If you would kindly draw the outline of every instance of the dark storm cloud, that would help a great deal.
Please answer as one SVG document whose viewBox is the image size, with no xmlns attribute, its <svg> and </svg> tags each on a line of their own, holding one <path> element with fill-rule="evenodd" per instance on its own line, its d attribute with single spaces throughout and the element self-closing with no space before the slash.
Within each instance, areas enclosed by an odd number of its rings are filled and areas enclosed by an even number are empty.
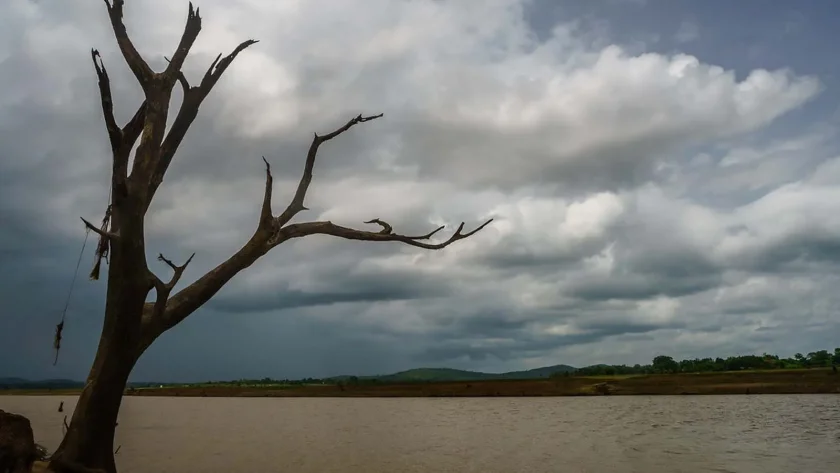
<svg viewBox="0 0 840 473">
<path fill-rule="evenodd" d="M 443 341 L 433 340 L 428 341 L 429 348 L 424 350 L 415 357 L 419 362 L 444 364 L 462 361 L 477 362 L 492 360 L 507 361 L 513 359 L 527 357 L 569 346 L 598 342 L 615 335 L 647 333 L 663 327 L 650 324 L 605 324 L 592 327 L 581 333 L 562 335 L 524 335 L 520 333 L 514 338 L 488 343 L 468 338 L 460 339 L 452 339 Z M 558 360 L 553 364 L 561 364 L 562 360 Z"/>
<path fill-rule="evenodd" d="M 716 287 L 721 283 L 722 271 L 710 271 L 703 265 L 695 265 L 690 261 L 676 259 L 668 261 L 660 261 L 660 265 L 653 261 L 647 261 L 644 269 L 630 265 L 604 276 L 585 276 L 576 278 L 566 286 L 566 293 L 571 296 L 593 301 L 615 299 L 643 300 L 662 295 L 672 297 L 684 296 L 704 291 Z"/>
<path fill-rule="evenodd" d="M 793 233 L 783 239 L 763 248 L 744 261 L 744 266 L 754 271 L 776 273 L 790 270 L 797 271 L 813 271 L 821 266 L 829 270 L 836 270 L 840 263 L 840 241 L 836 236 L 819 229 Z"/>
<path fill-rule="evenodd" d="M 445 281 L 413 273 L 354 274 L 339 267 L 333 269 L 328 273 L 314 273 L 320 287 L 329 288 L 322 292 L 315 291 L 311 292 L 289 289 L 289 282 L 274 289 L 261 287 L 259 291 L 241 291 L 234 293 L 228 293 L 210 302 L 209 307 L 215 310 L 225 312 L 257 312 L 353 302 L 368 302 L 406 300 L 451 296 L 452 291 Z"/>
</svg>

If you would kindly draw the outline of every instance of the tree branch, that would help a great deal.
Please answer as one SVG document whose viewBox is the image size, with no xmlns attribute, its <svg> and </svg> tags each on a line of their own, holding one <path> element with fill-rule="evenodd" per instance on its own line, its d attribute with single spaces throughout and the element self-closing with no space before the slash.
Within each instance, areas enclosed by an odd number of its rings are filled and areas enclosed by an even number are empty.
<svg viewBox="0 0 840 473">
<path fill-rule="evenodd" d="M 127 194 L 127 190 L 126 183 L 128 175 L 128 164 L 132 148 L 139 137 L 144 127 L 147 108 L 147 101 L 143 101 L 133 116 L 120 131 L 121 137 L 119 147 L 113 150 L 112 188 L 113 198 L 118 200 Z"/>
<path fill-rule="evenodd" d="M 221 59 L 221 54 L 219 54 L 207 70 L 199 86 L 204 96 L 206 96 L 238 54 L 250 46 L 258 42 L 258 40 L 249 39 L 241 43 L 235 48 L 233 52 Z"/>
<path fill-rule="evenodd" d="M 123 20 L 123 12 L 124 0 L 104 0 L 107 7 L 110 20 L 118 45 L 129 67 L 145 91 L 151 83 L 155 74 L 136 49 L 128 35 Z"/>
<path fill-rule="evenodd" d="M 184 95 L 181 105 L 169 131 L 161 143 L 160 156 L 151 178 L 147 205 L 151 203 L 151 198 L 161 184 L 175 153 L 180 145 L 193 122 L 197 116 L 200 105 L 215 85 L 225 70 L 241 51 L 259 41 L 253 40 L 247 40 L 239 45 L 233 52 L 220 61 L 221 54 L 219 54 L 205 74 L 199 86 L 191 86 L 182 72 L 178 72 L 178 78 L 183 89 Z M 170 65 L 175 61 L 174 56 Z"/>
<path fill-rule="evenodd" d="M 300 223 L 289 225 L 280 230 L 281 235 L 278 240 L 278 244 L 289 239 L 302 237 L 315 234 L 324 234 L 352 240 L 385 242 L 386 241 L 395 241 L 423 249 L 436 250 L 444 248 L 455 242 L 472 236 L 494 220 L 490 219 L 475 229 L 467 233 L 461 233 L 465 224 L 462 221 L 455 233 L 446 241 L 439 243 L 425 243 L 421 240 L 427 240 L 445 227 L 441 226 L 427 234 L 419 236 L 409 236 L 391 233 L 391 225 L 376 219 L 365 223 L 377 223 L 383 226 L 384 230 L 380 232 L 369 232 L 336 225 L 329 221 Z"/>
<path fill-rule="evenodd" d="M 188 16 L 184 31 L 178 46 L 164 73 L 171 81 L 175 78 L 185 81 L 181 68 L 192 46 L 200 33 L 201 27 L 201 18 L 199 13 L 199 9 L 194 9 L 192 2 L 189 2 Z M 188 85 L 185 89 L 189 89 Z"/>
<path fill-rule="evenodd" d="M 323 136 L 315 135 L 308 154 L 304 172 L 294 198 L 280 217 L 272 217 L 271 205 L 273 181 L 270 163 L 263 157 L 266 168 L 265 190 L 260 215 L 260 224 L 246 244 L 230 257 L 189 285 L 170 297 L 166 303 L 146 303 L 142 318 L 141 351 L 152 344 L 157 337 L 178 324 L 209 300 L 237 274 L 249 267 L 274 247 L 290 239 L 316 234 L 325 234 L 353 240 L 370 241 L 396 241 L 415 247 L 433 250 L 442 249 L 457 241 L 470 237 L 491 223 L 492 218 L 470 232 L 463 233 L 464 223 L 445 241 L 438 243 L 425 242 L 443 229 L 443 225 L 423 235 L 412 236 L 393 233 L 393 226 L 378 218 L 365 222 L 381 226 L 382 230 L 378 232 L 363 231 L 336 225 L 329 221 L 301 223 L 283 226 L 280 222 L 285 224 L 299 211 L 303 209 L 303 200 L 312 178 L 312 170 L 319 145 L 341 134 L 357 124 L 376 119 L 383 114 L 365 117 L 360 115 L 352 119 L 339 129 Z M 202 82 L 206 84 L 218 58 Z M 162 291 L 166 291 L 164 284 L 159 281 Z"/>
<path fill-rule="evenodd" d="M 163 262 L 173 269 L 174 273 L 170 281 L 164 286 L 171 291 L 180 279 L 184 271 L 195 255 L 194 252 L 186 261 L 183 265 L 178 265 L 174 264 L 171 260 L 167 259 L 163 254 L 159 254 L 158 260 Z"/>
<path fill-rule="evenodd" d="M 273 188 L 273 177 L 271 173 L 271 168 L 269 163 L 264 156 L 262 158 L 266 167 L 266 178 L 263 202 L 262 204 L 260 218 L 260 227 L 267 228 L 271 225 L 273 218 L 271 204 Z"/>
<path fill-rule="evenodd" d="M 389 224 L 377 218 L 364 222 L 364 223 L 369 224 L 377 224 L 383 227 L 383 230 L 380 231 L 381 234 L 391 234 L 393 231 L 393 227 Z M 439 227 L 438 230 L 442 229 L 444 227 Z"/>
<path fill-rule="evenodd" d="M 191 87 L 183 71 L 179 70 L 177 72 L 177 79 L 181 86 L 183 91 L 184 97 L 190 92 Z M 171 64 L 171 60 L 164 55 L 164 59 Z"/>
<path fill-rule="evenodd" d="M 165 283 L 157 276 L 153 272 L 149 271 L 150 278 L 156 292 L 156 298 L 151 315 L 151 319 L 145 323 L 150 324 L 160 324 L 170 296 L 171 292 L 182 276 L 184 271 L 195 255 L 194 252 L 183 265 L 177 265 L 160 253 L 157 259 L 168 265 L 174 272 L 169 282 Z"/>
<path fill-rule="evenodd" d="M 150 345 L 159 335 L 178 324 L 216 294 L 226 283 L 241 271 L 249 267 L 270 249 L 266 243 L 265 238 L 258 232 L 238 251 L 232 256 L 191 284 L 170 297 L 166 304 L 148 308 L 149 312 L 144 323 L 144 330 L 141 336 L 141 345 L 145 347 Z M 157 310 L 163 310 L 156 315 Z"/>
<path fill-rule="evenodd" d="M 130 145 L 132 147 L 142 132 L 144 125 L 147 108 L 147 102 L 144 100 L 139 107 L 132 118 L 126 124 L 122 129 L 123 137 L 126 145 Z"/>
<path fill-rule="evenodd" d="M 320 136 L 316 133 L 308 151 L 303 174 L 293 198 L 281 215 L 276 220 L 278 229 L 287 223 L 299 212 L 307 209 L 304 205 L 305 196 L 312 179 L 312 174 L 315 161 L 318 150 L 321 144 L 334 138 L 345 132 L 355 125 L 376 119 L 382 117 L 382 112 L 381 114 L 370 116 L 365 116 L 359 115 L 350 120 L 341 127 L 325 135 Z"/>
<path fill-rule="evenodd" d="M 122 141 L 122 131 L 116 122 L 110 85 L 109 78 L 100 54 L 97 49 L 91 49 L 91 56 L 97 76 L 103 114 L 112 150 L 116 152 L 120 148 Z"/>
<path fill-rule="evenodd" d="M 144 126 L 146 109 L 146 100 L 142 103 L 130 121 L 122 129 L 118 126 L 114 113 L 114 107 L 109 78 L 104 62 L 98 50 L 92 48 L 91 56 L 98 79 L 98 86 L 100 94 L 101 104 L 114 160 L 113 165 L 112 186 L 116 189 L 123 189 L 127 175 L 127 169 L 130 152 Z"/>
<path fill-rule="evenodd" d="M 96 233 L 100 236 L 111 240 L 115 240 L 119 238 L 119 235 L 115 233 L 105 231 L 97 227 L 85 219 L 80 217 L 83 222 L 88 229 Z"/>
</svg>

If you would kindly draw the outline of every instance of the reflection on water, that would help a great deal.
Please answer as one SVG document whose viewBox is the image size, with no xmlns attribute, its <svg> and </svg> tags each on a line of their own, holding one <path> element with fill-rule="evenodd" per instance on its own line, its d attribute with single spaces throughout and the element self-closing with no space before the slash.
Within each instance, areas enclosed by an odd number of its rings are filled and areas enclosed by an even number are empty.
<svg viewBox="0 0 840 473">
<path fill-rule="evenodd" d="M 768 395 L 764 396 L 665 396 L 572 398 L 380 399 L 249 398 L 172 398 L 128 397 L 123 401 L 116 441 L 121 447 L 116 459 L 122 473 L 181 473 L 188 471 L 219 473 L 286 471 L 303 473 L 352 472 L 384 473 L 403 472 L 631 472 L 649 473 L 706 472 L 775 473 L 840 471 L 840 395 Z M 0 396 L 0 409 L 24 414 L 31 419 L 37 440 L 52 450 L 60 443 L 62 418 L 71 412 L 76 398 L 40 396 Z M 60 401 L 65 400 L 65 414 L 56 412 Z"/>
</svg>

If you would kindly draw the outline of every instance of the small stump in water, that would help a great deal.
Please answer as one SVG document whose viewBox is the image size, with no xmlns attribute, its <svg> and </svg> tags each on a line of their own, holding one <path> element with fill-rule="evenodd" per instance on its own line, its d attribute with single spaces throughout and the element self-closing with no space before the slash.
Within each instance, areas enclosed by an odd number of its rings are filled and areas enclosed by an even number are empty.
<svg viewBox="0 0 840 473">
<path fill-rule="evenodd" d="M 25 416 L 6 412 L 0 409 L 0 473 L 29 473 L 38 454 L 30 421 Z"/>
</svg>

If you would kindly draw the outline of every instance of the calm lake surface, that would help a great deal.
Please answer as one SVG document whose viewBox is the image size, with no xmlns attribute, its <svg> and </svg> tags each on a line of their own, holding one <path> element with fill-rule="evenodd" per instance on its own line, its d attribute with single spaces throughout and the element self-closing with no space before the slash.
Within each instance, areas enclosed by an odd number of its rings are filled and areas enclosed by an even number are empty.
<svg viewBox="0 0 840 473">
<path fill-rule="evenodd" d="M 354 472 L 377 473 L 410 472 L 606 472 L 673 473 L 677 472 L 802 473 L 840 472 L 840 395 L 764 395 L 760 396 L 655 396 L 648 397 L 417 399 L 215 398 L 126 397 L 123 403 L 117 431 L 117 461 L 121 473 Z M 47 396 L 0 396 L 0 409 L 23 414 L 31 418 L 37 441 L 52 451 L 60 442 L 62 419 L 75 405 L 75 397 Z M 65 414 L 56 412 L 60 401 L 65 400 Z"/>
</svg>

